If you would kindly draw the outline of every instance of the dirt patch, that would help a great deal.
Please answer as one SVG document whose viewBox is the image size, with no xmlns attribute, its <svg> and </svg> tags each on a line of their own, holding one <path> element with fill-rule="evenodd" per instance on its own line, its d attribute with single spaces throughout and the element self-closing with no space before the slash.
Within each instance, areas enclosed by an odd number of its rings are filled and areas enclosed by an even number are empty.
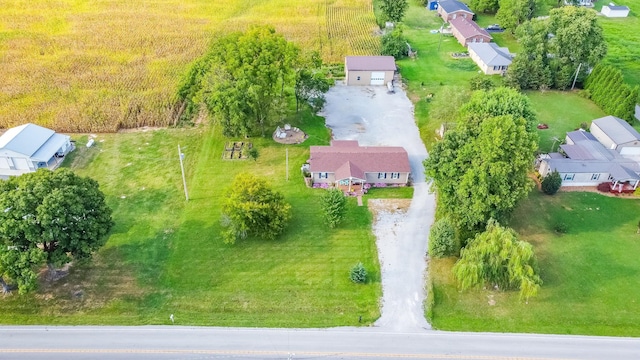
<svg viewBox="0 0 640 360">
<path fill-rule="evenodd" d="M 368 208 L 372 213 L 374 217 L 374 222 L 378 220 L 379 215 L 383 215 L 386 213 L 406 212 L 411 204 L 411 199 L 372 199 L 368 201 Z"/>
<path fill-rule="evenodd" d="M 279 143 L 284 144 L 298 144 L 304 142 L 309 136 L 297 127 L 283 128 L 278 127 L 272 135 L 273 140 Z"/>
</svg>

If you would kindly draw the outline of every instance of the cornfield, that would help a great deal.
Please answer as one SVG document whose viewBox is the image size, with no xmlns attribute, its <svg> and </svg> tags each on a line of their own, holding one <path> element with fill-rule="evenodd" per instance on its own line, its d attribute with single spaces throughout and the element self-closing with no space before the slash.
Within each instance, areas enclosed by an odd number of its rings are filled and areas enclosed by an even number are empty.
<svg viewBox="0 0 640 360">
<path fill-rule="evenodd" d="M 167 126 L 174 123 L 176 116 L 176 90 L 190 63 L 204 53 L 211 39 L 221 32 L 246 29 L 250 24 L 270 24 L 301 47 L 319 50 L 327 62 L 339 62 L 348 54 L 376 54 L 379 50 L 378 40 L 374 36 L 375 22 L 371 0 L 231 0 L 220 1 L 200 0 L 97 0 L 90 2 L 67 0 L 16 0 L 2 2 L 0 9 L 0 65 L 2 77 L 0 84 L 0 129 L 30 122 L 37 123 L 62 132 L 113 132 L 119 129 L 146 126 Z"/>
</svg>

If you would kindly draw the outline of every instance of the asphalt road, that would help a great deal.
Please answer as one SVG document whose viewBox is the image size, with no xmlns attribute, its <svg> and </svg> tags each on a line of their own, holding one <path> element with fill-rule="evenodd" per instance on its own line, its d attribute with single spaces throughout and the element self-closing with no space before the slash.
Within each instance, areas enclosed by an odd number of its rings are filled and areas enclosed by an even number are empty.
<svg viewBox="0 0 640 360">
<path fill-rule="evenodd" d="M 199 328 L 175 326 L 151 327 L 24 327 L 0 327 L 0 359 L 251 359 L 495 359 L 499 360 L 568 359 L 611 359 L 620 360 L 640 358 L 640 339 L 626 338 L 515 334 L 461 333 L 426 331 L 403 333 L 385 332 L 375 328 L 311 329 L 310 330 L 290 329 Z"/>
</svg>

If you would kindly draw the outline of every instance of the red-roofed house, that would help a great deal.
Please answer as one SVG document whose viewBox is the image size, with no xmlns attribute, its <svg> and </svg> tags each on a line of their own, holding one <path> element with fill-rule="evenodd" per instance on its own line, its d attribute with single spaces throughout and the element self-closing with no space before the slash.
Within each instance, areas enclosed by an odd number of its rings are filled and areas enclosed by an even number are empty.
<svg viewBox="0 0 640 360">
<path fill-rule="evenodd" d="M 345 61 L 346 85 L 385 85 L 393 80 L 394 74 L 396 70 L 395 60 L 393 56 L 346 56 Z"/>
<path fill-rule="evenodd" d="M 491 35 L 484 29 L 480 28 L 474 21 L 460 17 L 450 20 L 452 32 L 461 45 L 466 47 L 468 43 L 474 42 L 479 43 L 489 43 L 492 39 Z"/>
<path fill-rule="evenodd" d="M 354 186 L 362 185 L 367 183 L 372 184 L 380 183 L 405 185 L 409 182 L 410 166 L 407 152 L 403 147 L 359 146 L 358 140 L 333 140 L 330 146 L 310 146 L 309 170 L 313 183 L 325 183 L 337 186 L 346 186 L 350 189 Z"/>
</svg>

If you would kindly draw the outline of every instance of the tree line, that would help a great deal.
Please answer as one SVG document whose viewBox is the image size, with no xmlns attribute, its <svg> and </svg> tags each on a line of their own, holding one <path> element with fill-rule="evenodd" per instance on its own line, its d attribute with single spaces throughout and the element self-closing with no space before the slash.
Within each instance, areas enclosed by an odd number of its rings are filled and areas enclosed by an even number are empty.
<svg viewBox="0 0 640 360">
<path fill-rule="evenodd" d="M 605 112 L 630 122 L 634 120 L 634 111 L 639 95 L 639 91 L 637 86 L 633 87 L 625 83 L 622 74 L 620 70 L 610 65 L 598 64 L 587 78 L 584 85 L 587 97 L 591 99 Z"/>
<path fill-rule="evenodd" d="M 537 146 L 536 119 L 527 97 L 512 88 L 501 87 L 495 89 L 475 91 L 468 102 L 462 106 L 456 115 L 456 126 L 445 132 L 443 139 L 435 144 L 424 164 L 426 177 L 433 181 L 433 185 L 438 191 L 438 205 L 442 215 L 432 228 L 429 243 L 429 254 L 434 257 L 454 255 L 460 251 L 460 258 L 454 269 L 454 273 L 462 289 L 487 284 L 505 289 L 519 288 L 523 299 L 536 294 L 541 284 L 533 251 L 529 244 L 519 241 L 512 230 L 500 226 L 500 222 L 506 222 L 519 201 L 527 196 L 533 185 L 528 176 Z"/>
</svg>

